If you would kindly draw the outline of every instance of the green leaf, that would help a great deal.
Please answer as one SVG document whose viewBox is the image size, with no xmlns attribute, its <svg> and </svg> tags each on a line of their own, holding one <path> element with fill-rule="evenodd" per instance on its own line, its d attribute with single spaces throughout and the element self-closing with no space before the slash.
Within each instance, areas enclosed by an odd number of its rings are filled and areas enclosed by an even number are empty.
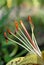
<svg viewBox="0 0 44 65">
<path fill-rule="evenodd" d="M 6 1 L 7 0 L 0 0 L 0 7 L 4 5 Z"/>
</svg>

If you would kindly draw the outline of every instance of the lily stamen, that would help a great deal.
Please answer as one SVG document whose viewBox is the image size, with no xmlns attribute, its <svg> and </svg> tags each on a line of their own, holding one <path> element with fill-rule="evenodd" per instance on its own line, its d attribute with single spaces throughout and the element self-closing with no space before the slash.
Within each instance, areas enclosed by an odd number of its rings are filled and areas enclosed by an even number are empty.
<svg viewBox="0 0 44 65">
<path fill-rule="evenodd" d="M 33 41 L 35 44 L 38 50 L 40 53 L 41 54 L 41 52 L 39 48 L 33 32 L 34 31 L 34 26 L 32 20 L 30 16 L 28 16 L 28 19 L 31 27 L 31 31 L 32 31 L 32 40 L 35 40 Z M 35 42 L 34 41 L 35 41 Z"/>
<path fill-rule="evenodd" d="M 11 31 L 10 29 L 7 29 L 7 32 L 20 41 L 18 42 L 16 40 L 11 39 L 11 38 L 7 37 L 6 32 L 4 32 L 4 36 L 6 40 L 9 40 L 11 41 L 18 44 L 19 45 L 26 49 L 28 52 L 32 52 L 35 53 L 41 57 L 41 52 L 38 46 L 34 35 L 34 33 L 33 34 L 34 26 L 33 24 L 30 16 L 28 18 L 29 19 L 30 25 L 31 26 L 31 31 L 32 31 L 32 40 L 30 35 L 27 30 L 26 27 L 24 25 L 21 19 L 20 23 L 24 31 L 25 31 L 26 35 L 24 33 L 21 28 L 18 26 L 18 22 L 17 21 L 15 21 L 15 27 L 17 28 L 15 29 L 15 33 L 12 32 Z M 21 43 L 18 43 L 21 42 Z M 19 33 L 19 32 L 21 32 Z M 16 34 L 18 34 L 16 35 Z M 17 36 L 17 35 L 19 35 Z M 33 39 L 34 38 L 34 39 Z"/>
<path fill-rule="evenodd" d="M 10 34 L 12 35 L 18 39 L 18 40 L 22 42 L 22 44 L 24 44 L 27 48 L 33 52 L 35 52 L 26 44 L 25 43 L 25 42 L 13 33 L 11 31 L 9 32 L 8 30 L 8 33 L 12 33 Z"/>
<path fill-rule="evenodd" d="M 27 36 L 31 43 L 34 47 L 36 50 L 36 47 L 33 42 L 31 38 L 24 25 L 21 19 L 20 23 L 24 30 Z"/>
<path fill-rule="evenodd" d="M 6 40 L 7 39 L 13 42 L 16 43 L 25 49 L 29 52 L 30 52 L 28 48 L 27 48 L 23 45 L 15 41 L 8 37 L 7 36 L 6 32 L 4 32 L 4 36 Z M 15 45 L 13 43 L 11 44 Z"/>
</svg>

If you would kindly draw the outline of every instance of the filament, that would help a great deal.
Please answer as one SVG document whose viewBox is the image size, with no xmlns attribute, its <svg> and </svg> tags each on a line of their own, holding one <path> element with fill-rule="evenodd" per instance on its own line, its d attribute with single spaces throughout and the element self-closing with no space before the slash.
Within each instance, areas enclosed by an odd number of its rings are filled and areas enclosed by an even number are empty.
<svg viewBox="0 0 44 65">
<path fill-rule="evenodd" d="M 32 28 L 32 38 L 33 42 L 35 42 L 37 48 L 41 55 L 41 52 L 37 44 L 37 42 L 34 35 L 33 30 Z"/>
<path fill-rule="evenodd" d="M 32 43 L 31 45 L 30 43 L 25 35 L 20 28 L 19 29 L 22 34 L 23 35 L 32 47 L 34 49 L 35 53 L 37 53 L 40 57 L 41 55 L 32 45 Z"/>
<path fill-rule="evenodd" d="M 37 48 L 41 55 L 41 52 L 37 44 L 33 31 L 34 30 L 34 26 L 32 22 L 32 20 L 30 16 L 28 16 L 28 19 L 31 27 L 32 33 L 32 39 L 35 44 Z"/>
<path fill-rule="evenodd" d="M 22 43 L 20 44 L 20 43 L 8 37 L 7 37 L 6 32 L 4 32 L 4 37 L 5 37 L 6 41 L 10 40 L 11 41 L 23 47 L 24 48 L 29 52 L 32 52 L 35 53 L 41 57 L 41 52 L 38 46 L 38 47 L 36 39 L 35 39 L 34 33 L 33 34 L 34 26 L 32 22 L 32 20 L 30 16 L 28 16 L 28 19 L 31 27 L 31 31 L 32 31 L 32 40 L 30 34 L 28 32 L 21 19 L 20 23 L 24 31 L 25 31 L 26 35 L 24 33 L 21 29 L 20 27 L 18 27 L 18 24 L 17 21 L 15 21 L 16 31 L 15 31 L 15 34 L 13 32 L 10 31 L 10 29 L 7 29 L 7 32 L 13 36 L 17 39 Z M 16 35 L 16 33 L 18 34 Z M 19 32 L 21 32 L 19 33 Z M 19 35 L 17 36 L 17 35 Z M 19 36 L 19 37 L 18 37 Z M 26 37 L 27 36 L 27 37 Z"/>
<path fill-rule="evenodd" d="M 24 44 L 25 46 L 33 52 L 35 52 L 29 47 L 28 46 L 28 45 L 24 43 L 26 42 L 23 41 L 18 37 L 11 32 L 11 34 Z"/>
<path fill-rule="evenodd" d="M 25 49 L 29 52 L 30 52 L 28 48 L 27 48 L 23 45 L 15 41 L 8 37 L 7 37 L 9 40 L 19 45 Z"/>
<path fill-rule="evenodd" d="M 34 47 L 36 50 L 36 47 L 32 41 L 30 36 L 25 27 L 22 21 L 20 21 L 21 25 L 23 28 L 25 32 L 31 43 Z"/>
</svg>

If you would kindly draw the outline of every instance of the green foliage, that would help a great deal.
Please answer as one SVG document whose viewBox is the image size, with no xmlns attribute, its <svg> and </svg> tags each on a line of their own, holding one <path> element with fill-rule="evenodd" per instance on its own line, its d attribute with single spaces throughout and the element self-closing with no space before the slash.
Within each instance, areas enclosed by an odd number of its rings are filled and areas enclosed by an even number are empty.
<svg viewBox="0 0 44 65">
<path fill-rule="evenodd" d="M 6 2 L 6 0 L 0 0 L 0 7 L 4 5 Z"/>
</svg>

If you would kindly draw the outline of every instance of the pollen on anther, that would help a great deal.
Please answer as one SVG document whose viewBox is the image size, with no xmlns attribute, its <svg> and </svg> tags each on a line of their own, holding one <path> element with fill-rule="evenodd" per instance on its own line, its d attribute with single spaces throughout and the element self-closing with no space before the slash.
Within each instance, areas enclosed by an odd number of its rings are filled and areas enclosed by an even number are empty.
<svg viewBox="0 0 44 65">
<path fill-rule="evenodd" d="M 6 32 L 4 32 L 4 36 L 6 40 L 6 42 L 8 42 L 8 38 L 7 37 Z"/>
<path fill-rule="evenodd" d="M 7 29 L 7 31 L 10 35 L 11 33 L 10 29 Z"/>
<path fill-rule="evenodd" d="M 32 25 L 32 20 L 30 16 L 28 16 L 28 19 Z"/>
<path fill-rule="evenodd" d="M 15 21 L 15 25 L 17 30 L 18 30 L 18 23 L 19 22 Z"/>
<path fill-rule="evenodd" d="M 30 16 L 28 16 L 28 20 L 31 25 L 32 23 L 33 30 L 34 28 L 34 26 L 32 20 Z"/>
<path fill-rule="evenodd" d="M 8 37 L 6 35 L 6 32 L 4 32 L 4 37 Z"/>
</svg>

